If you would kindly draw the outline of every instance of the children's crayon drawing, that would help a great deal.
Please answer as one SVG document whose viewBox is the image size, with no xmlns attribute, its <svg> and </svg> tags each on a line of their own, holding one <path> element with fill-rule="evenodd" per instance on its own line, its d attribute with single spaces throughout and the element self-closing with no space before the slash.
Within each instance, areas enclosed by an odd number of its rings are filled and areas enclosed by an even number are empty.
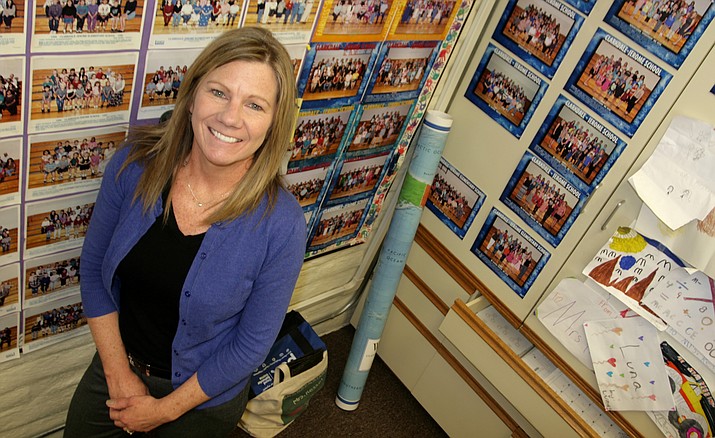
<svg viewBox="0 0 715 438">
<path fill-rule="evenodd" d="M 665 411 L 672 410 L 674 406 L 673 398 L 661 353 L 657 329 L 642 317 L 623 319 L 594 321 L 586 322 L 584 326 L 599 390 L 606 410 L 626 410 Z"/>
</svg>

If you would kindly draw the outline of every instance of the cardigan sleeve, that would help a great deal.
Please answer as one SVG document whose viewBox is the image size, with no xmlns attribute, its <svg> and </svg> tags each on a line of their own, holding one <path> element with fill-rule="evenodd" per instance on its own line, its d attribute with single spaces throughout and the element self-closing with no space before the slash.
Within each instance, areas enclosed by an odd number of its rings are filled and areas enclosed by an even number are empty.
<svg viewBox="0 0 715 438">
<path fill-rule="evenodd" d="M 287 310 L 304 259 L 306 244 L 306 226 L 304 216 L 300 207 L 292 196 L 282 191 L 282 202 L 289 208 L 276 208 L 270 217 L 264 219 L 272 222 L 267 229 L 267 234 L 270 238 L 268 249 L 259 274 L 254 283 L 236 330 L 232 334 L 232 338 L 203 363 L 197 371 L 198 381 L 203 391 L 210 397 L 214 397 L 248 379 L 257 366 L 264 360 L 276 338 Z"/>
<path fill-rule="evenodd" d="M 119 220 L 124 197 L 124 192 L 121 179 L 117 178 L 118 173 L 128 153 L 129 148 L 122 148 L 114 156 L 106 167 L 105 172 L 82 248 L 80 268 L 81 282 L 81 293 L 85 314 L 89 317 L 96 317 L 118 311 L 118 304 L 112 297 L 112 293 L 104 284 L 102 278 L 102 268 L 105 255 Z M 127 169 L 121 176 L 126 176 Z"/>
</svg>

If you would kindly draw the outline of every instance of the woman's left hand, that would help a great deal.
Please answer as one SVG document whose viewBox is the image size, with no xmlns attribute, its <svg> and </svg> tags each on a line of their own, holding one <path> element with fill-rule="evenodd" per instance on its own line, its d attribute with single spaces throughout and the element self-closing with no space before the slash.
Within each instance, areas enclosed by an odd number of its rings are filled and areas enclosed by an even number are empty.
<svg viewBox="0 0 715 438">
<path fill-rule="evenodd" d="M 173 419 L 166 410 L 166 405 L 160 400 L 148 395 L 146 396 L 135 396 L 108 400 L 106 403 L 109 408 L 110 417 L 114 422 L 116 426 L 130 431 L 147 432 L 165 423 L 172 421 Z"/>
</svg>

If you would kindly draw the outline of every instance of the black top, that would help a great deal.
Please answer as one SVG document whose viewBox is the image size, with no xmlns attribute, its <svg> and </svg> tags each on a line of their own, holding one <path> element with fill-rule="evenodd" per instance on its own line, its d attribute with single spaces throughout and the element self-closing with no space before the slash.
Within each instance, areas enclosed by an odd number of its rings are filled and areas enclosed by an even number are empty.
<svg viewBox="0 0 715 438">
<path fill-rule="evenodd" d="M 179 229 L 172 207 L 167 223 L 163 223 L 163 215 L 159 216 L 151 227 L 130 251 L 118 266 L 117 271 L 121 284 L 119 322 L 120 330 L 126 349 L 141 360 L 153 366 L 171 370 L 172 344 L 178 326 L 180 294 L 186 277 L 206 233 L 188 236 L 183 235 Z"/>
</svg>

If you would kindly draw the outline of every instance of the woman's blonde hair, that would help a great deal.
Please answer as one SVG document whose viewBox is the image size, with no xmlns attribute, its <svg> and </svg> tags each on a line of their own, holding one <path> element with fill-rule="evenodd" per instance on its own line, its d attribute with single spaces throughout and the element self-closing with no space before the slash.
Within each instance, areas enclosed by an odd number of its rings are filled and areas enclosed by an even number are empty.
<svg viewBox="0 0 715 438">
<path fill-rule="evenodd" d="M 146 213 L 152 209 L 165 188 L 173 179 L 176 171 L 187 159 L 193 143 L 194 135 L 191 123 L 191 109 L 199 83 L 209 73 L 222 66 L 235 61 L 266 63 L 274 72 L 278 86 L 277 103 L 274 118 L 263 144 L 255 153 L 250 167 L 223 204 L 206 219 L 208 223 L 228 222 L 257 208 L 264 196 L 267 196 L 269 209 L 273 207 L 281 185 L 280 164 L 291 138 L 293 123 L 297 114 L 295 104 L 295 82 L 292 63 L 286 50 L 273 36 L 270 31 L 256 27 L 246 27 L 224 32 L 203 50 L 187 71 L 180 87 L 173 113 L 168 121 L 155 126 L 144 126 L 131 129 L 125 144 L 132 149 L 122 169 L 135 161 L 144 167 L 133 200 L 141 199 Z M 169 199 L 165 211 L 165 218 L 168 213 Z"/>
</svg>

